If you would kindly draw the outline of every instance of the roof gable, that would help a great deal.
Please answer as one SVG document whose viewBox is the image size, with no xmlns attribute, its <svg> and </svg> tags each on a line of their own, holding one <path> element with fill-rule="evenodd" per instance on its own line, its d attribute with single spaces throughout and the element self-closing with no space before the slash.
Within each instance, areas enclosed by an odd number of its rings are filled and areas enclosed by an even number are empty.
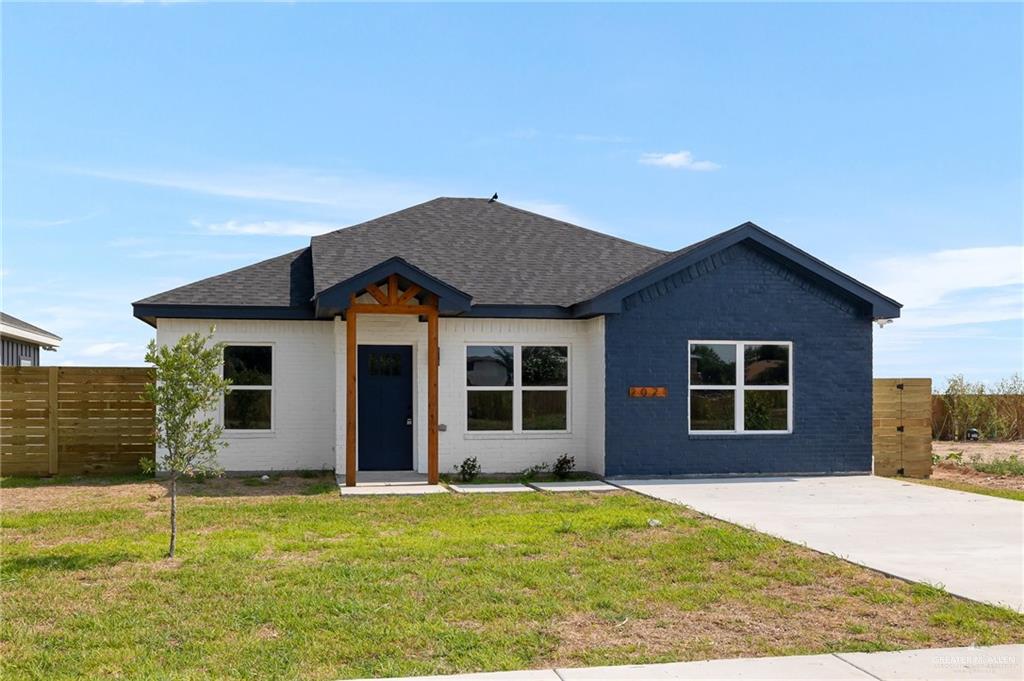
<svg viewBox="0 0 1024 681">
<path fill-rule="evenodd" d="M 584 316 L 620 312 L 623 298 L 736 244 L 745 242 L 753 244 L 764 252 L 783 261 L 788 266 L 807 276 L 869 305 L 874 319 L 899 317 L 901 304 L 847 275 L 751 222 L 748 222 L 670 254 L 608 287 L 591 298 L 572 307 L 574 316 Z"/>
<path fill-rule="evenodd" d="M 441 314 L 459 314 L 470 310 L 471 297 L 437 278 L 411 265 L 398 257 L 393 257 L 323 291 L 315 295 L 316 316 L 320 318 L 330 318 L 344 313 L 349 304 L 350 296 L 356 296 L 367 288 L 368 284 L 375 284 L 382 281 L 392 274 L 398 275 L 402 281 L 403 285 L 414 284 L 424 291 L 437 295 L 437 307 Z"/>
</svg>

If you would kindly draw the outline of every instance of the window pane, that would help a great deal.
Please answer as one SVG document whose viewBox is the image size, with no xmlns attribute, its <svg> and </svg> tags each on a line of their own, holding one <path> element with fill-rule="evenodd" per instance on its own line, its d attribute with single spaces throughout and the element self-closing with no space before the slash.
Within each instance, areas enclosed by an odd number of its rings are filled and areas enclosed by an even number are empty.
<svg viewBox="0 0 1024 681">
<path fill-rule="evenodd" d="M 467 429 L 473 431 L 512 430 L 512 391 L 467 391 L 468 402 Z"/>
<path fill-rule="evenodd" d="M 534 391 L 524 390 L 522 394 L 523 420 L 523 430 L 567 430 L 567 391 Z"/>
<path fill-rule="evenodd" d="M 735 385 L 736 377 L 736 346 L 732 344 L 696 344 L 691 346 L 690 355 L 690 385 Z"/>
<path fill-rule="evenodd" d="M 372 376 L 401 376 L 401 358 L 399 353 L 387 352 L 371 352 L 369 355 L 369 374 Z"/>
<path fill-rule="evenodd" d="M 271 385 L 272 379 L 272 348 L 268 346 L 227 346 L 224 350 L 224 377 L 231 380 L 234 385 Z"/>
<path fill-rule="evenodd" d="M 231 390 L 224 396 L 224 429 L 265 430 L 271 429 L 271 390 Z"/>
<path fill-rule="evenodd" d="M 564 346 L 533 346 L 522 348 L 522 378 L 524 386 L 568 386 L 568 348 Z"/>
<path fill-rule="evenodd" d="M 690 394 L 691 406 L 691 430 L 720 430 L 731 431 L 735 430 L 735 411 L 734 390 L 691 390 Z"/>
<path fill-rule="evenodd" d="M 787 385 L 789 380 L 789 346 L 764 344 L 766 345 L 746 345 L 744 350 L 745 372 L 745 385 Z"/>
<path fill-rule="evenodd" d="M 467 350 L 467 386 L 512 386 L 514 373 L 514 354 L 512 346 L 470 346 Z"/>
<path fill-rule="evenodd" d="M 782 431 L 788 429 L 787 406 L 788 390 L 746 390 L 744 397 L 744 429 L 756 431 L 765 430 L 777 430 Z"/>
</svg>

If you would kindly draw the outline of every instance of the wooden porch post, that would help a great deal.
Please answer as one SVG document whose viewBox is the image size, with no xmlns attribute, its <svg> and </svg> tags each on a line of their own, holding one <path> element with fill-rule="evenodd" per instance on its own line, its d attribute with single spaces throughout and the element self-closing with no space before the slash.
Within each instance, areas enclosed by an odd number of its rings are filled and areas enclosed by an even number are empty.
<svg viewBox="0 0 1024 681">
<path fill-rule="evenodd" d="M 356 486 L 356 428 L 357 364 L 356 360 L 357 328 L 357 313 L 350 308 L 346 315 L 346 332 L 347 336 L 346 349 L 346 381 L 347 385 L 346 400 L 346 486 Z"/>
<path fill-rule="evenodd" d="M 438 333 L 438 312 L 436 302 L 427 315 L 428 331 L 428 444 L 427 450 L 428 464 L 428 484 L 434 485 L 439 483 L 438 456 L 438 372 L 439 356 Z"/>
</svg>

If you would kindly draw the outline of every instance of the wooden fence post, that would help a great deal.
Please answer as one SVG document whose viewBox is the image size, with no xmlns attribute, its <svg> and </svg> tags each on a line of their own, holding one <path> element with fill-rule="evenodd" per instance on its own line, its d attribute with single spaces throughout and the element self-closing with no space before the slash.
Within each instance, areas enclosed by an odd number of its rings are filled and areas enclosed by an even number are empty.
<svg viewBox="0 0 1024 681">
<path fill-rule="evenodd" d="M 50 475 L 57 475 L 59 470 L 59 445 L 58 441 L 59 433 L 58 408 L 59 368 L 54 366 L 48 368 L 48 430 L 47 434 L 49 461 L 48 469 Z"/>
</svg>

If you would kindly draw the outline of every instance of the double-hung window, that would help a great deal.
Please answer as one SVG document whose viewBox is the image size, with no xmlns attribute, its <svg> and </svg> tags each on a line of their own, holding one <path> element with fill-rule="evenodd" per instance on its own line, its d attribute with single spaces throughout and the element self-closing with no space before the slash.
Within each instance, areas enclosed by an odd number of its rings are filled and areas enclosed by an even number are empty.
<svg viewBox="0 0 1024 681">
<path fill-rule="evenodd" d="M 467 410 L 467 431 L 502 432 L 568 431 L 569 389 L 569 347 L 565 345 L 509 345 L 472 345 L 467 347 L 466 364 Z"/>
<path fill-rule="evenodd" d="M 273 369 L 273 347 L 268 345 L 227 345 L 224 349 L 223 377 L 232 381 L 224 397 L 223 408 L 223 426 L 225 430 L 240 431 L 268 431 L 272 429 Z"/>
<path fill-rule="evenodd" d="M 689 432 L 695 433 L 791 433 L 793 421 L 792 342 L 718 341 L 690 341 L 689 349 Z"/>
</svg>

